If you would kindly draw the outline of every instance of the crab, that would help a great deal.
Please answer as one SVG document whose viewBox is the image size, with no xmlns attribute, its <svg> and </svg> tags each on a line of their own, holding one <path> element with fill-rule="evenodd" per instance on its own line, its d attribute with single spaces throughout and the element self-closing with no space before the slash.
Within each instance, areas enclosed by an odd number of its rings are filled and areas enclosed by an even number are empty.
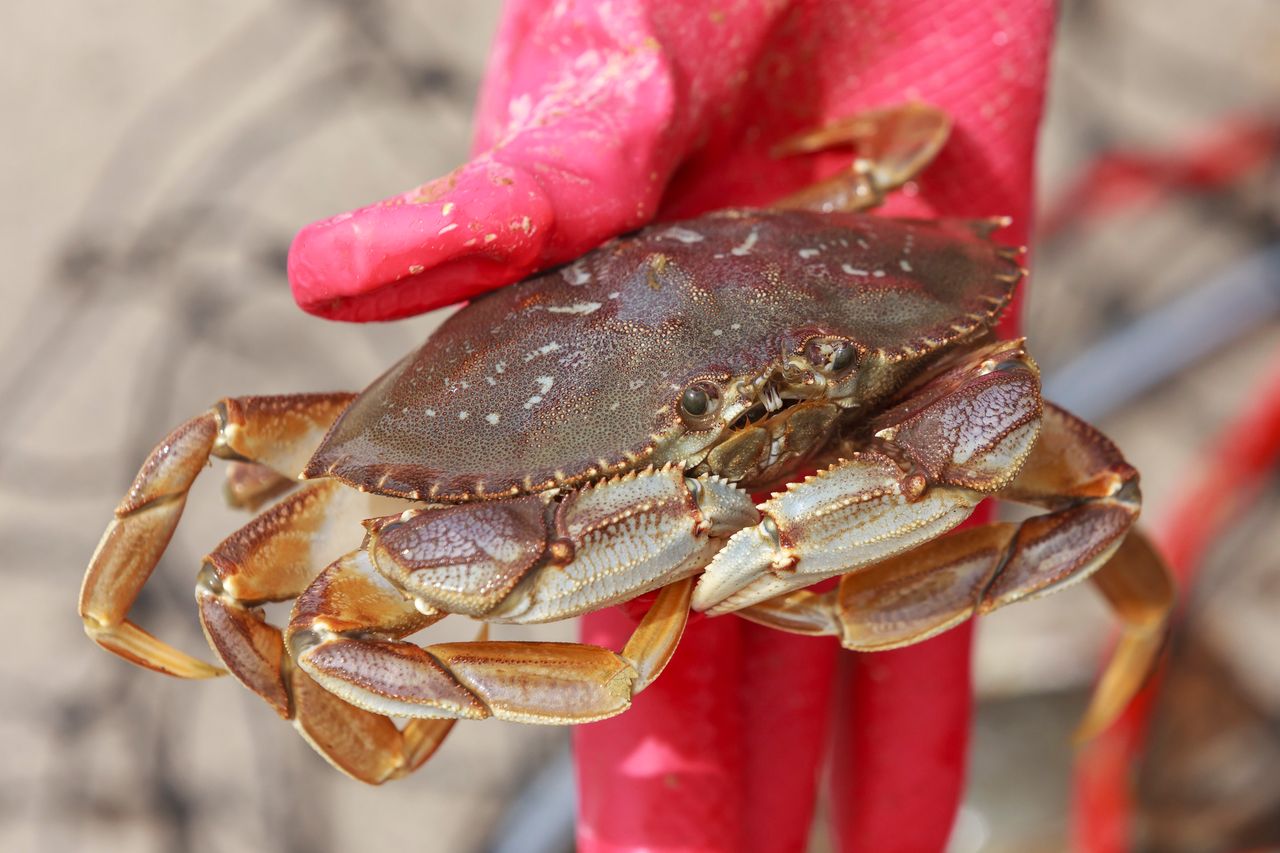
<svg viewBox="0 0 1280 853">
<path fill-rule="evenodd" d="M 581 723 L 621 714 L 671 659 L 690 612 L 738 615 L 785 631 L 836 636 L 846 649 L 879 650 L 918 642 L 977 615 L 1090 577 L 1127 626 L 1082 727 L 1093 732 L 1124 707 L 1157 651 L 1172 595 L 1165 568 L 1133 526 L 1141 507 L 1137 473 L 1102 433 L 1040 398 L 1038 371 L 1022 340 L 998 340 L 992 329 L 1022 277 L 1018 252 L 991 239 L 1004 221 L 893 220 L 861 213 L 922 170 L 946 140 L 948 120 L 935 109 L 914 105 L 871 112 L 796 138 L 781 154 L 853 142 L 860 154 L 851 170 L 766 209 L 734 209 L 624 235 L 563 267 L 476 299 L 363 392 L 228 398 L 173 430 L 148 457 L 91 559 L 79 602 L 88 636 L 111 652 L 153 670 L 193 679 L 225 672 L 155 638 L 126 617 L 179 521 L 191 483 L 213 455 L 228 460 L 231 501 L 246 505 L 289 491 L 206 556 L 195 583 L 199 620 L 224 669 L 265 700 L 337 768 L 367 783 L 403 777 L 424 764 L 457 719 L 499 718 L 530 723 Z M 621 651 L 582 644 L 488 641 L 415 644 L 411 635 L 452 613 L 489 623 L 531 624 L 565 619 L 657 593 Z M 1029 504 L 1043 514 L 951 532 L 988 496 Z M 294 609 L 284 629 L 266 622 L 262 604 L 292 600 Z"/>
</svg>

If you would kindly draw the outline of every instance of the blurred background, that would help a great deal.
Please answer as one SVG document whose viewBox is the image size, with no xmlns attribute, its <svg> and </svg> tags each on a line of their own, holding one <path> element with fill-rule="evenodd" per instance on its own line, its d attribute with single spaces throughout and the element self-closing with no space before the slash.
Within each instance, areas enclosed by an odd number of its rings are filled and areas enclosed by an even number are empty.
<svg viewBox="0 0 1280 853">
<path fill-rule="evenodd" d="M 427 4 L 230 0 L 217 4 L 108 4 L 9 4 L 0 31 L 0 93 L 9 130 L 0 167 L 4 305 L 0 327 L 0 546 L 6 560 L 0 618 L 13 639 L 0 665 L 0 847 L 4 850 L 253 851 L 566 849 L 572 815 L 566 731 L 493 722 L 460 726 L 426 772 L 382 789 L 366 788 L 333 772 L 256 698 L 229 679 L 198 685 L 150 676 L 102 654 L 85 639 L 73 605 L 84 563 L 142 457 L 167 429 L 224 395 L 360 388 L 436 326 L 442 313 L 388 325 L 337 325 L 301 314 L 287 293 L 283 259 L 301 224 L 396 192 L 461 163 L 468 148 L 469 117 L 498 10 L 480 2 L 436 14 Z M 1024 325 L 1054 398 L 1099 423 L 1143 473 L 1147 523 L 1167 544 L 1198 521 L 1215 525 L 1200 548 L 1183 545 L 1191 601 L 1172 644 L 1172 665 L 1153 701 L 1148 755 L 1135 765 L 1137 842 L 1147 850 L 1206 851 L 1280 847 L 1280 564 L 1273 451 L 1264 439 L 1280 431 L 1266 406 L 1280 388 L 1280 7 L 1271 0 L 1063 0 L 1041 151 L 1041 219 Z M 1065 850 L 1072 835 L 1072 732 L 1112 622 L 1086 586 L 1001 612 L 981 624 L 977 667 L 980 701 L 969 794 L 953 843 L 955 851 Z M 244 519 L 222 507 L 215 473 L 199 482 L 171 548 L 135 611 L 139 621 L 193 653 L 204 653 L 190 593 L 199 558 Z M 1205 486 L 1227 451 L 1246 442 L 1257 452 L 1235 463 L 1251 476 Z M 519 635 L 568 640 L 576 629 L 568 623 Z M 829 849 L 820 828 L 811 847 Z"/>
</svg>

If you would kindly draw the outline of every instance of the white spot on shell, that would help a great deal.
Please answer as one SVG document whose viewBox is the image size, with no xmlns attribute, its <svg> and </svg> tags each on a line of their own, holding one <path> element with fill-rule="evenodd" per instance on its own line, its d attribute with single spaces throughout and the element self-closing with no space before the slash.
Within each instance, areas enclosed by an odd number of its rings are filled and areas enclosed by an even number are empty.
<svg viewBox="0 0 1280 853">
<path fill-rule="evenodd" d="M 912 272 L 912 268 L 910 264 L 906 259 L 902 259 L 899 263 L 901 269 L 905 272 Z"/>
<path fill-rule="evenodd" d="M 853 267 L 851 264 L 845 263 L 842 266 L 842 271 L 849 275 L 864 276 L 868 275 L 868 271 Z"/>
<path fill-rule="evenodd" d="M 551 342 L 535 350 L 531 351 L 525 355 L 523 360 L 527 363 L 541 356 L 545 356 L 562 348 L 557 342 Z"/>
<path fill-rule="evenodd" d="M 499 374 L 504 373 L 507 366 L 506 362 L 500 361 L 495 364 L 495 372 Z"/>
<path fill-rule="evenodd" d="M 741 329 L 741 324 L 739 323 L 734 323 L 729 327 L 733 330 L 737 330 Z"/>
<path fill-rule="evenodd" d="M 608 294 L 608 299 L 613 300 L 617 300 L 620 296 L 620 291 L 614 291 Z"/>
<path fill-rule="evenodd" d="M 628 384 L 629 390 L 636 390 L 644 386 L 646 380 L 640 379 L 632 379 Z"/>
<path fill-rule="evenodd" d="M 551 313 L 566 314 L 589 314 L 594 312 L 602 306 L 602 303 L 596 302 L 581 302 L 566 306 L 547 306 L 546 310 Z"/>
<path fill-rule="evenodd" d="M 540 376 L 535 379 L 539 386 L 539 392 L 533 395 L 525 402 L 523 407 L 527 410 L 531 410 L 536 405 L 540 403 L 544 400 L 544 396 L 554 384 L 554 379 L 549 376 Z"/>
<path fill-rule="evenodd" d="M 437 414 L 435 410 L 428 407 L 425 411 L 426 416 L 434 418 Z"/>
<path fill-rule="evenodd" d="M 820 250 L 815 248 L 803 248 L 798 251 L 799 256 L 803 259 L 810 259 L 820 254 Z"/>
<path fill-rule="evenodd" d="M 873 272 L 873 276 L 877 278 L 883 278 L 886 274 L 883 269 L 878 269 Z"/>
<path fill-rule="evenodd" d="M 447 216 L 452 213 L 456 206 L 454 202 L 446 202 L 442 207 L 441 211 L 442 215 Z"/>
<path fill-rule="evenodd" d="M 490 386 L 493 387 L 497 385 L 497 382 L 495 378 L 491 376 L 486 376 L 485 379 L 486 383 Z"/>
<path fill-rule="evenodd" d="M 458 416 L 458 420 L 466 420 L 469 416 L 469 412 L 464 410 L 463 411 L 459 411 Z"/>
<path fill-rule="evenodd" d="M 712 336 L 722 336 L 723 334 L 723 330 L 718 328 L 713 330 L 712 334 L 714 335 Z"/>
<path fill-rule="evenodd" d="M 661 233 L 656 236 L 660 239 L 674 239 L 686 244 L 691 244 L 703 241 L 705 239 L 703 234 L 678 226 L 674 226 Z"/>
<path fill-rule="evenodd" d="M 731 254 L 735 256 L 744 256 L 750 253 L 751 250 L 758 240 L 758 233 L 753 229 L 742 243 L 730 250 Z"/>
<path fill-rule="evenodd" d="M 457 223 L 450 223 L 440 228 L 437 235 L 442 235 L 454 230 L 458 227 Z"/>
<path fill-rule="evenodd" d="M 562 269 L 562 276 L 570 286 L 580 286 L 589 283 L 592 279 L 592 275 L 585 267 L 584 261 L 580 260 Z"/>
<path fill-rule="evenodd" d="M 415 275 L 419 274 L 425 271 L 425 266 L 416 264 L 409 266 L 408 271 L 410 274 Z"/>
<path fill-rule="evenodd" d="M 500 416 L 496 413 L 490 413 L 485 416 L 485 420 L 491 425 L 497 425 L 500 420 Z"/>
</svg>

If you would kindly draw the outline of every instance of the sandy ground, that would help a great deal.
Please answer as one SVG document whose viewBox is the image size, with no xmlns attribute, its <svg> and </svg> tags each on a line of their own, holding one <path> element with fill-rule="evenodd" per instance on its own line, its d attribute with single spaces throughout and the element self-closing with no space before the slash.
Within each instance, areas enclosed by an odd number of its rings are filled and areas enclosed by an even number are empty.
<svg viewBox="0 0 1280 853">
<path fill-rule="evenodd" d="M 192 685 L 150 676 L 105 656 L 84 638 L 73 604 L 83 564 L 139 461 L 166 429 L 226 394 L 359 388 L 432 329 L 439 314 L 387 326 L 336 326 L 298 312 L 284 284 L 283 259 L 292 233 L 303 223 L 387 195 L 454 167 L 466 154 L 470 108 L 497 13 L 485 3 L 436 15 L 425 4 L 260 2 L 165 4 L 123 0 L 110 4 L 11 4 L 0 15 L 0 94 L 9 130 L 0 167 L 4 312 L 0 312 L 0 383 L 6 414 L 0 455 L 0 535 L 7 587 L 0 613 L 13 641 L 0 663 L 0 850 L 181 850 L 480 849 L 509 796 L 566 738 L 562 731 L 492 723 L 460 727 L 427 773 L 384 789 L 367 789 L 334 773 L 250 694 L 231 681 Z M 1276 110 L 1280 88 L 1280 14 L 1264 0 L 1215 4 L 1101 1 L 1066 4 L 1043 149 L 1044 197 L 1051 198 L 1098 145 L 1163 146 L 1240 110 Z M 1074 699 L 1043 693 L 1087 681 L 1107 617 L 1084 590 L 1002 613 L 983 626 L 979 666 L 984 693 L 1032 697 L 991 704 L 979 721 L 973 791 L 957 850 L 1023 850 L 1060 848 Z M 1210 199 L 1131 212 L 1045 245 L 1037 256 L 1025 326 L 1048 373 L 1094 340 L 1202 282 L 1276 232 L 1275 171 L 1266 183 Z M 1102 421 L 1144 474 L 1150 518 L 1158 520 L 1198 463 L 1196 452 L 1241 400 L 1280 341 L 1273 321 L 1214 359 Z M 239 522 L 220 505 L 214 473 L 197 487 L 183 525 L 138 608 L 139 619 L 193 653 L 203 650 L 189 592 L 199 557 Z M 542 638 L 569 638 L 571 624 L 537 631 Z"/>
</svg>

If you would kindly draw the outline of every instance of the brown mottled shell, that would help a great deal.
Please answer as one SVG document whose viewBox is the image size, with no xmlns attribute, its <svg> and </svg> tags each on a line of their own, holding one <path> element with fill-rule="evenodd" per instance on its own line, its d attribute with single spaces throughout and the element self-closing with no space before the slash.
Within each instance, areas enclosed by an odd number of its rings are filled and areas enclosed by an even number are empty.
<svg viewBox="0 0 1280 853">
<path fill-rule="evenodd" d="M 331 475 L 361 489 L 404 497 L 453 501 L 534 492 L 643 466 L 659 438 L 681 430 L 676 404 L 684 385 L 700 376 L 726 380 L 756 373 L 815 334 L 843 335 L 892 358 L 915 358 L 936 352 L 994 322 L 1019 277 L 1012 253 L 988 241 L 992 223 L 895 220 L 856 214 L 823 214 L 800 211 L 728 211 L 681 223 L 654 226 L 613 241 L 572 264 L 486 295 L 449 318 L 425 343 L 367 388 L 335 424 L 307 467 L 307 476 Z"/>
</svg>

